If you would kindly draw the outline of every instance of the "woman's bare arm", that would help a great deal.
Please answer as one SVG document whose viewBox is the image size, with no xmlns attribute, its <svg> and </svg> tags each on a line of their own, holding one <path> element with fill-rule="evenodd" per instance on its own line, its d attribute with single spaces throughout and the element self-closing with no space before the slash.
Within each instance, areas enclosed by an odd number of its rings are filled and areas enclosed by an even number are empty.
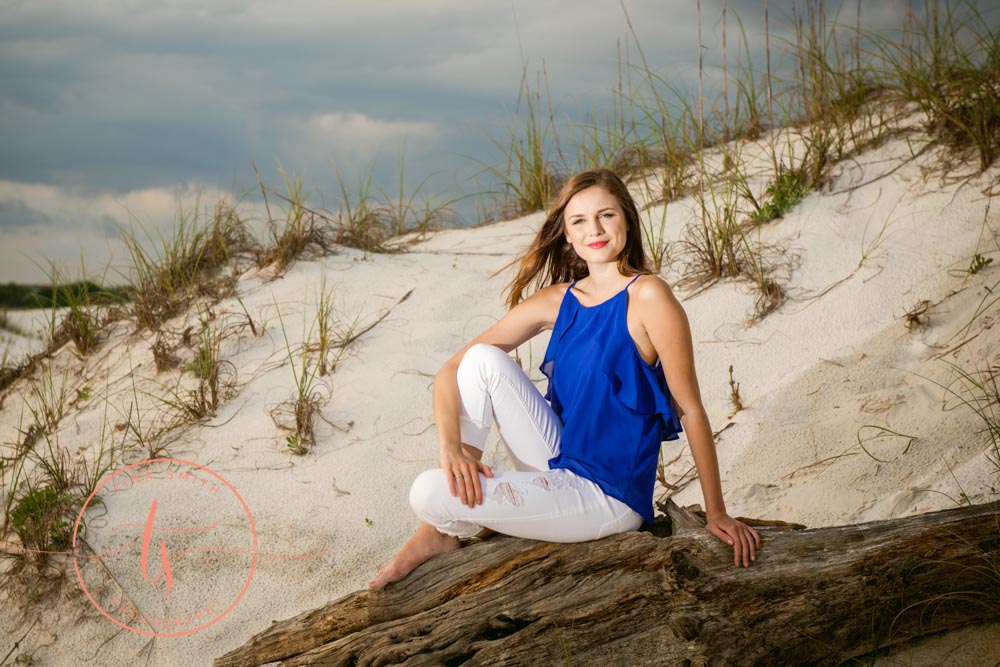
<svg viewBox="0 0 1000 667">
<path fill-rule="evenodd" d="M 707 414 L 703 406 L 695 369 L 692 338 L 689 323 L 683 308 L 664 281 L 657 277 L 648 277 L 639 281 L 633 295 L 643 329 L 661 362 L 668 386 L 681 420 L 696 467 L 704 498 L 708 530 L 724 541 L 734 546 L 734 559 L 737 564 L 747 565 L 754 559 L 759 537 L 753 529 L 729 517 L 724 502 L 714 440 Z"/>
<path fill-rule="evenodd" d="M 540 290 L 510 310 L 496 323 L 467 344 L 443 364 L 435 378 L 433 394 L 433 410 L 438 433 L 441 464 L 453 496 L 458 495 L 464 503 L 472 507 L 483 502 L 479 472 L 491 477 L 493 472 L 480 461 L 462 451 L 459 421 L 459 395 L 457 383 L 457 369 L 467 350 L 477 343 L 490 344 L 509 352 L 536 335 L 552 327 L 567 285 L 554 285 Z M 461 483 L 456 484 L 456 476 L 461 476 Z"/>
</svg>

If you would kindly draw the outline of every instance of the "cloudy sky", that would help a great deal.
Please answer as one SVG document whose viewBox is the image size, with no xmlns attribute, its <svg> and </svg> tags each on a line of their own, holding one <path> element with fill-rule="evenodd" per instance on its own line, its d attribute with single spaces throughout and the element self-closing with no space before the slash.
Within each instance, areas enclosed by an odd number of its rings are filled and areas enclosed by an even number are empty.
<svg viewBox="0 0 1000 667">
<path fill-rule="evenodd" d="M 136 219 L 151 230 L 168 228 L 179 205 L 213 201 L 220 191 L 247 194 L 256 183 L 250 163 L 255 161 L 267 183 L 280 184 L 279 168 L 304 179 L 315 204 L 336 208 L 338 171 L 352 184 L 373 169 L 375 185 L 394 190 L 397 156 L 405 150 L 407 188 L 430 178 L 424 189 L 455 197 L 476 190 L 476 172 L 501 160 L 489 136 L 502 137 L 513 119 L 524 63 L 532 79 L 544 63 L 555 114 L 569 124 L 604 108 L 616 83 L 618 48 L 629 32 L 620 0 L 415 0 L 411 1 L 255 0 L 0 0 L 0 281 L 42 281 L 48 258 L 72 269 L 84 258 L 89 271 L 98 272 L 108 263 L 117 225 Z M 624 0 L 650 67 L 683 90 L 697 85 L 698 21 L 695 0 Z M 763 2 L 729 0 L 730 50 L 736 30 L 733 13 L 739 14 L 755 55 L 763 51 Z M 721 61 L 721 0 L 702 0 L 703 38 L 710 77 Z M 899 27 L 910 0 L 886 0 L 864 5 L 862 19 L 868 27 Z M 792 0 L 771 0 L 772 46 L 788 35 Z M 840 20 L 853 24 L 856 3 L 845 2 Z M 489 177 L 480 177 L 479 189 L 489 187 Z"/>
</svg>

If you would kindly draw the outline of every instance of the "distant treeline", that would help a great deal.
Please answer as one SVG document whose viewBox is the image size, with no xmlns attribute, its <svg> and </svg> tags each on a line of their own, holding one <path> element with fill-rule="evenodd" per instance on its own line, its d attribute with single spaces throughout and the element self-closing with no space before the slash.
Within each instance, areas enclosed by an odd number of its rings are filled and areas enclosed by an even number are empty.
<svg viewBox="0 0 1000 667">
<path fill-rule="evenodd" d="M 90 281 L 79 281 L 60 285 L 23 285 L 12 283 L 0 284 L 0 308 L 13 309 L 25 308 L 64 307 L 74 304 L 89 303 L 93 304 L 126 301 L 130 299 L 130 294 L 127 288 L 102 286 Z"/>
</svg>

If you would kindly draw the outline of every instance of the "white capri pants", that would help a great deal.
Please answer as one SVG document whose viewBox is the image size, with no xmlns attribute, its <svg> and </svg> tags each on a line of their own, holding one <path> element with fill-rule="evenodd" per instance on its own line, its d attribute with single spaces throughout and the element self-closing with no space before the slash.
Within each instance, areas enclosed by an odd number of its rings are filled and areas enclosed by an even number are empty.
<svg viewBox="0 0 1000 667">
<path fill-rule="evenodd" d="M 597 484 L 565 469 L 549 469 L 547 460 L 558 455 L 562 425 L 549 404 L 513 359 L 498 347 L 477 343 L 466 352 L 457 372 L 461 409 L 460 420 L 462 443 L 483 450 L 495 416 L 500 435 L 514 463 L 515 471 L 495 471 L 492 479 L 480 474 L 484 502 L 471 508 L 452 495 L 442 468 L 428 470 L 418 476 L 411 487 L 410 503 L 417 516 L 443 533 L 459 537 L 472 537 L 485 528 L 509 535 L 553 542 L 581 542 L 636 529 L 642 524 L 641 516 L 621 501 L 605 494 Z"/>
</svg>

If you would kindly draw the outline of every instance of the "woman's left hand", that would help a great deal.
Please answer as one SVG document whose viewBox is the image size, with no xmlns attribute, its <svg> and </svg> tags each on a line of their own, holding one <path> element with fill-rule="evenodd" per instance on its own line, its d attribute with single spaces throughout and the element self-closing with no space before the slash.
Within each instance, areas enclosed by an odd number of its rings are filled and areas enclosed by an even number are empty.
<svg viewBox="0 0 1000 667">
<path fill-rule="evenodd" d="M 743 567 L 748 567 L 751 561 L 755 560 L 756 550 L 760 545 L 760 537 L 756 530 L 731 517 L 725 513 L 713 516 L 708 516 L 706 526 L 707 530 L 724 542 L 734 547 L 734 564 L 738 566 L 742 563 Z"/>
</svg>

